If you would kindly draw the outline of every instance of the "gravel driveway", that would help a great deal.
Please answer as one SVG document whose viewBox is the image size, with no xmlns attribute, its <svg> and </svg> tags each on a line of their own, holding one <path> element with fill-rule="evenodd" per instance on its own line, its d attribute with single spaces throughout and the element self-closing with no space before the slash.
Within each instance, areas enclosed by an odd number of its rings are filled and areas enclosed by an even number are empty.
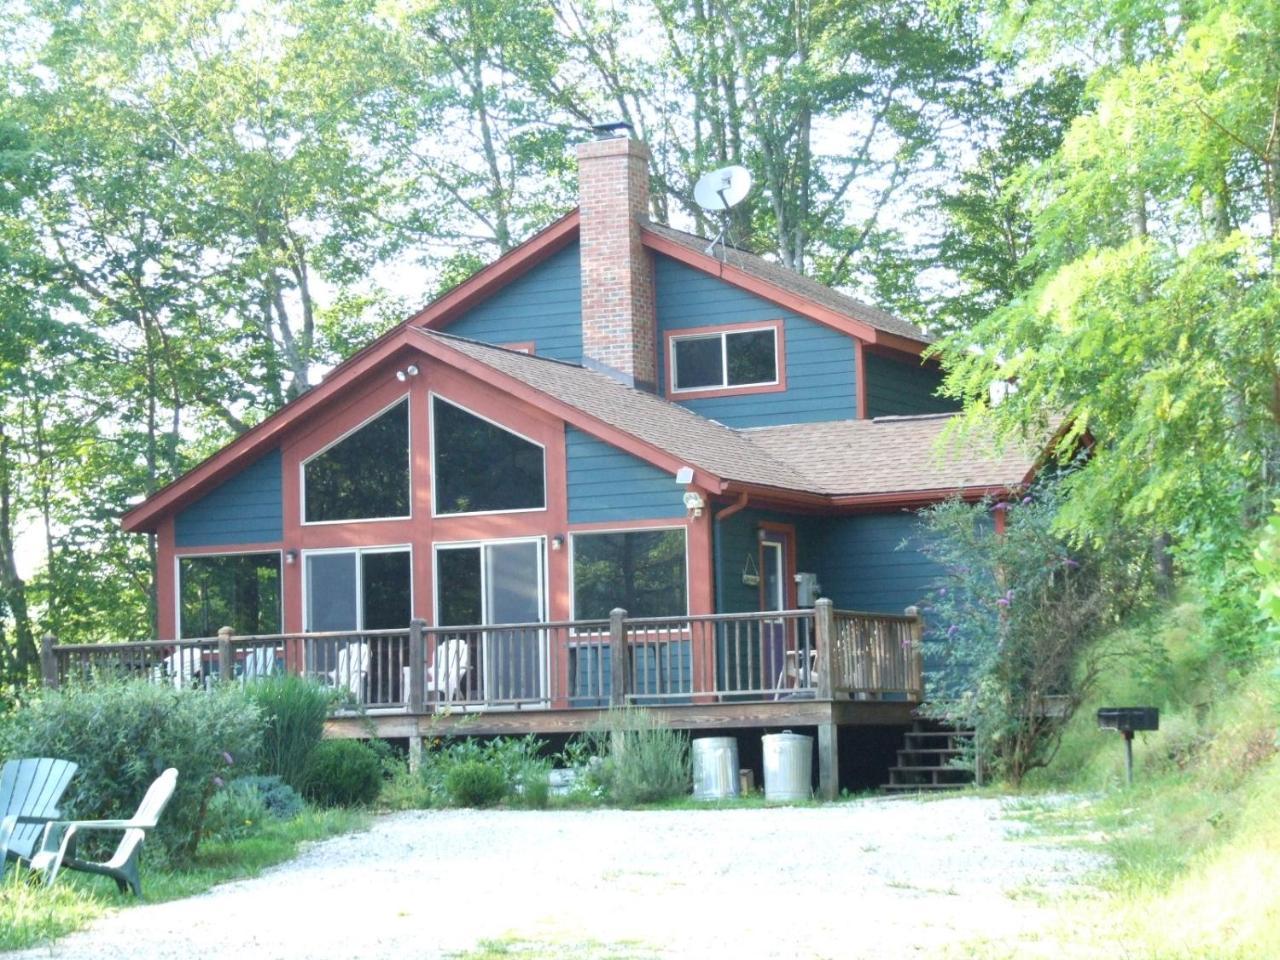
<svg viewBox="0 0 1280 960">
<path fill-rule="evenodd" d="M 1001 800 L 959 797 L 931 801 L 871 800 L 814 808 L 641 812 L 424 812 L 380 816 L 370 831 L 310 845 L 299 857 L 250 880 L 229 883 L 193 899 L 123 910 L 56 944 L 9 957 L 110 958 L 352 958 L 436 958 L 465 953 L 486 940 L 503 941 L 514 957 L 583 958 L 830 958 L 938 956 L 969 938 L 1004 939 L 1043 920 L 1042 898 L 1008 894 L 1062 887 L 1096 864 L 1091 856 L 1017 839 L 1022 826 L 1003 817 Z"/>
</svg>

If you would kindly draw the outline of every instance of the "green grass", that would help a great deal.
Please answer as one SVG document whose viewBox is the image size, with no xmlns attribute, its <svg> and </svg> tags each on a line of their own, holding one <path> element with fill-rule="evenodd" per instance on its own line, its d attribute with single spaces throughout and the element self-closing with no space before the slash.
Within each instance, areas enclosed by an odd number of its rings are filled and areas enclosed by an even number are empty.
<svg viewBox="0 0 1280 960">
<path fill-rule="evenodd" d="M 1070 845 L 1105 853 L 1113 863 L 1071 894 L 1048 900 L 1055 919 L 1033 936 L 1014 943 L 969 942 L 958 955 L 983 958 L 1124 956 L 1127 960 L 1234 960 L 1280 956 L 1280 755 L 1277 751 L 1280 722 L 1280 681 L 1274 661 L 1247 670 L 1233 669 L 1202 647 L 1194 605 L 1183 605 L 1143 628 L 1159 641 L 1148 654 L 1116 660 L 1102 690 L 1073 720 L 1054 766 L 1029 780 L 1029 791 L 1012 807 L 1031 827 L 1032 842 Z M 1135 785 L 1125 786 L 1122 738 L 1096 729 L 1095 709 L 1101 705 L 1154 705 L 1161 708 L 1161 729 L 1135 739 Z M 1069 794 L 1051 801 L 1036 790 Z"/>
<path fill-rule="evenodd" d="M 486 939 L 479 942 L 476 947 L 462 952 L 448 954 L 449 960 L 657 960 L 660 954 L 638 942 L 626 941 L 603 943 L 597 941 L 569 942 L 533 941 L 511 935 L 498 939 Z"/>
<path fill-rule="evenodd" d="M 228 880 L 256 876 L 267 868 L 295 856 L 301 843 L 362 829 L 369 824 L 367 813 L 336 809 L 307 811 L 291 822 L 269 824 L 257 835 L 229 843 L 208 842 L 202 845 L 193 863 L 181 870 L 162 870 L 143 864 L 143 888 L 148 902 L 162 902 L 192 896 Z M 45 888 L 24 872 L 11 866 L 0 885 L 0 950 L 20 949 L 48 941 L 83 927 L 112 908 L 128 908 L 137 902 L 129 895 L 120 895 L 110 879 L 64 871 L 54 888 Z"/>
</svg>

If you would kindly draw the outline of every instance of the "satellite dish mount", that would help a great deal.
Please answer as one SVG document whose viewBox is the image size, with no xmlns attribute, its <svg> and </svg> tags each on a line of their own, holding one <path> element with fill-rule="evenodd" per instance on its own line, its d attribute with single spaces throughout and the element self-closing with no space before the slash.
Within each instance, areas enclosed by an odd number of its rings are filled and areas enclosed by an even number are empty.
<svg viewBox="0 0 1280 960">
<path fill-rule="evenodd" d="M 728 211 L 746 198 L 752 185 L 752 176 L 746 167 L 731 165 L 708 172 L 699 178 L 694 188 L 694 199 L 704 212 L 710 215 L 717 215 L 720 221 L 720 230 L 705 250 L 712 256 L 718 243 L 721 247 L 723 260 L 729 223 Z"/>
</svg>

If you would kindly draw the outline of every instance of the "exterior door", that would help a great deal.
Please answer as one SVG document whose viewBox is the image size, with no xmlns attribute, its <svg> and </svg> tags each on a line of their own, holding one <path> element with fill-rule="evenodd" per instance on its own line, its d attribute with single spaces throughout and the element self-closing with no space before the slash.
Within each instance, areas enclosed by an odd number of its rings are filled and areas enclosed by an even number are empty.
<svg viewBox="0 0 1280 960">
<path fill-rule="evenodd" d="M 765 612 L 787 609 L 787 588 L 786 579 L 788 542 L 785 535 L 766 532 L 765 536 L 760 542 L 760 611 Z M 786 653 L 786 639 L 785 620 L 764 620 L 761 629 L 761 662 L 763 666 L 762 688 L 780 688 L 783 682 Z"/>
<path fill-rule="evenodd" d="M 544 597 L 543 540 L 538 539 L 437 547 L 437 623 L 442 626 L 481 626 L 497 628 L 463 634 L 471 646 L 472 670 L 479 670 L 479 691 L 468 681 L 468 694 L 492 704 L 526 703 L 545 699 L 546 669 L 545 634 L 534 628 L 500 629 L 504 624 L 529 624 L 544 621 Z"/>
</svg>

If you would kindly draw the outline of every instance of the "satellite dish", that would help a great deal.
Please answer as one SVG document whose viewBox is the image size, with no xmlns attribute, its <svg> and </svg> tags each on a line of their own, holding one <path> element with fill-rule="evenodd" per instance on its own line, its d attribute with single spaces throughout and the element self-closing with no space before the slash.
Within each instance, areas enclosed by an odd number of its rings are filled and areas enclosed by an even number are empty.
<svg viewBox="0 0 1280 960">
<path fill-rule="evenodd" d="M 752 185 L 752 177 L 750 171 L 741 166 L 731 165 L 708 172 L 699 179 L 694 188 L 694 199 L 703 210 L 712 213 L 724 212 L 741 202 L 748 194 Z"/>
</svg>

